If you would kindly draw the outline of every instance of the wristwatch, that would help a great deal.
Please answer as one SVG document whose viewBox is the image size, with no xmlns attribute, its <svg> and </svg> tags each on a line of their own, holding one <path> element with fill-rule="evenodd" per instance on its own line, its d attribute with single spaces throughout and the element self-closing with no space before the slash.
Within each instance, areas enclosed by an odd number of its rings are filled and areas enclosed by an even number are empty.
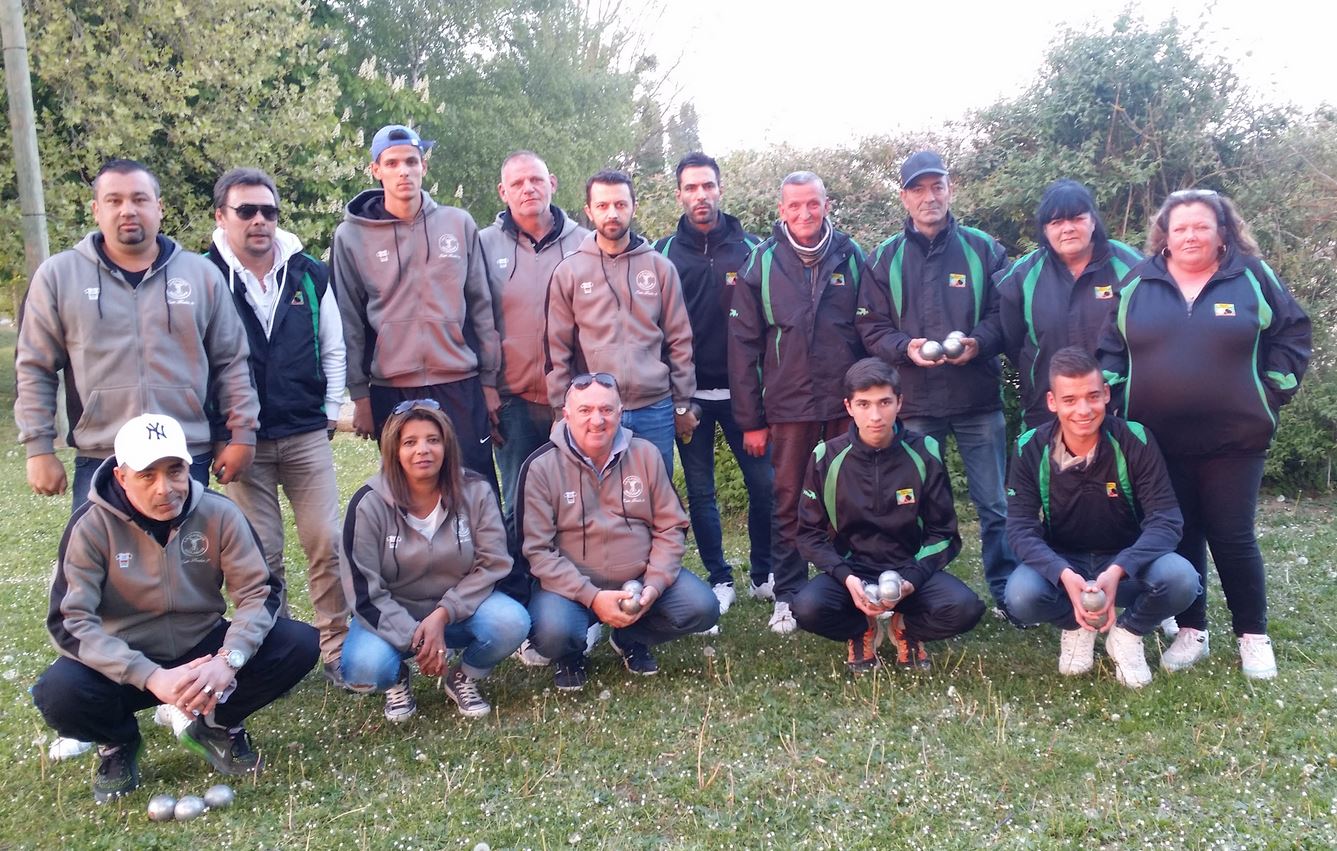
<svg viewBox="0 0 1337 851">
<path fill-rule="evenodd" d="M 675 415 L 680 416 L 686 415 L 688 411 L 688 407 L 684 406 L 678 406 L 674 408 Z"/>
<path fill-rule="evenodd" d="M 217 655 L 225 661 L 229 667 L 235 671 L 240 669 L 247 663 L 247 657 L 242 651 L 235 649 L 220 648 Z"/>
</svg>

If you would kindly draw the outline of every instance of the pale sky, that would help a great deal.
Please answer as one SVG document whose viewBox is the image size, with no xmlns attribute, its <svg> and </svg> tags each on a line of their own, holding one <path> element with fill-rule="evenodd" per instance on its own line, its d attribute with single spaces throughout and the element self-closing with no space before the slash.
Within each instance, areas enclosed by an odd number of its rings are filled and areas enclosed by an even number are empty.
<svg viewBox="0 0 1337 851">
<path fill-rule="evenodd" d="M 808 4 L 782 0 L 627 0 L 624 11 L 643 3 L 661 9 L 639 17 L 651 49 L 666 62 L 680 59 L 671 79 L 681 98 L 696 103 L 704 149 L 714 153 L 786 143 L 801 148 L 856 143 L 861 137 L 929 129 L 1024 90 L 1036 77 L 1046 50 L 1065 24 L 1084 30 L 1091 21 L 1106 27 L 1126 4 L 1048 0 L 831 0 Z M 1337 10 L 1322 0 L 1220 0 L 1211 4 L 1186 0 L 1136 1 L 1131 5 L 1153 27 L 1174 13 L 1189 30 L 1201 24 L 1207 54 L 1229 56 L 1242 80 L 1266 101 L 1310 108 L 1337 100 Z"/>
</svg>

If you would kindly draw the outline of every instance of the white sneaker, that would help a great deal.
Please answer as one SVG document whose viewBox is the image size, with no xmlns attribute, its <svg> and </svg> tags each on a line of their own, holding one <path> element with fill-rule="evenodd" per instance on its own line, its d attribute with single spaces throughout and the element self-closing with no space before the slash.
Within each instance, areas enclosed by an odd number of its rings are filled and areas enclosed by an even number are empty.
<svg viewBox="0 0 1337 851">
<path fill-rule="evenodd" d="M 1165 636 L 1173 640 L 1177 635 L 1180 630 L 1175 617 L 1170 617 L 1163 620 L 1159 626 Z"/>
<path fill-rule="evenodd" d="M 1271 679 L 1277 676 L 1278 671 L 1270 638 L 1264 634 L 1245 634 L 1239 637 L 1239 649 L 1244 676 L 1254 679 Z"/>
<path fill-rule="evenodd" d="M 595 622 L 589 626 L 587 630 L 586 655 L 592 652 L 593 650 L 604 637 L 604 630 L 602 622 Z"/>
<path fill-rule="evenodd" d="M 72 738 L 64 737 L 57 737 L 48 748 L 48 758 L 53 761 L 58 761 L 75 758 L 91 750 L 93 746 L 91 742 L 87 742 Z"/>
<path fill-rule="evenodd" d="M 1121 684 L 1134 689 L 1140 688 L 1150 683 L 1153 677 L 1146 661 L 1142 637 L 1128 631 L 1121 626 L 1115 625 L 1108 633 L 1105 644 L 1106 652 L 1115 664 L 1116 678 Z"/>
<path fill-rule="evenodd" d="M 716 584 L 711 588 L 719 603 L 719 611 L 721 616 L 727 613 L 736 599 L 736 593 L 733 584 L 731 582 Z"/>
<path fill-rule="evenodd" d="M 773 613 L 769 621 L 769 627 L 772 632 L 781 635 L 792 634 L 797 628 L 797 623 L 792 614 L 789 603 L 776 601 Z"/>
<path fill-rule="evenodd" d="M 774 584 L 775 578 L 772 572 L 765 582 L 760 585 L 750 582 L 749 594 L 749 598 L 754 600 L 769 601 L 774 601 Z"/>
<path fill-rule="evenodd" d="M 183 711 L 173 704 L 161 704 L 155 710 L 153 722 L 160 726 L 171 728 L 175 737 L 180 738 L 182 732 L 191 724 L 193 719 L 189 718 Z"/>
<path fill-rule="evenodd" d="M 533 646 L 527 637 L 513 655 L 524 665 L 528 667 L 545 667 L 551 664 L 551 660 L 539 653 Z"/>
<path fill-rule="evenodd" d="M 1080 629 L 1061 630 L 1061 644 L 1058 665 L 1059 673 L 1066 676 L 1075 676 L 1087 673 L 1092 669 L 1094 662 L 1094 650 L 1096 639 L 1096 631 Z"/>
<path fill-rule="evenodd" d="M 1207 631 L 1190 628 L 1180 628 L 1172 644 L 1162 653 L 1160 663 L 1162 668 L 1171 672 L 1183 670 L 1192 666 L 1209 654 L 1209 640 Z"/>
</svg>

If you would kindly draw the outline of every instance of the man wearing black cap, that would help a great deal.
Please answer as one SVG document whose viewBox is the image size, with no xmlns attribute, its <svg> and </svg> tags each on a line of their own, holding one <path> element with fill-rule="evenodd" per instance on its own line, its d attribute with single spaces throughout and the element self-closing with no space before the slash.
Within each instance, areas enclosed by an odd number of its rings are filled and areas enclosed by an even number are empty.
<svg viewBox="0 0 1337 851">
<path fill-rule="evenodd" d="M 439 402 L 456 429 L 465 465 L 483 475 L 497 488 L 490 443 L 500 403 L 496 388 L 500 349 L 477 228 L 471 216 L 463 209 L 438 205 L 422 187 L 426 156 L 433 144 L 403 125 L 388 125 L 376 133 L 371 146 L 371 174 L 383 187 L 362 192 L 348 204 L 344 222 L 334 231 L 332 269 L 344 325 L 349 392 L 355 406 L 354 429 L 360 437 L 375 437 L 396 404 L 429 397 Z"/>
<path fill-rule="evenodd" d="M 1007 264 L 1004 250 L 989 234 L 959 224 L 950 213 L 952 190 L 945 164 L 935 151 L 920 151 L 909 157 L 901 167 L 901 200 L 908 214 L 903 231 L 888 238 L 869 255 L 860 300 L 858 326 L 867 350 L 900 370 L 903 383 L 902 423 L 909 429 L 944 442 L 948 433 L 954 434 L 966 470 L 970 497 L 979 514 L 984 577 L 1003 614 L 1004 587 L 1017 562 L 1007 543 L 1004 480 L 1007 448 L 1000 385 L 999 345 L 984 321 L 998 309 L 992 278 Z M 960 342 L 947 340 L 956 331 Z"/>
</svg>

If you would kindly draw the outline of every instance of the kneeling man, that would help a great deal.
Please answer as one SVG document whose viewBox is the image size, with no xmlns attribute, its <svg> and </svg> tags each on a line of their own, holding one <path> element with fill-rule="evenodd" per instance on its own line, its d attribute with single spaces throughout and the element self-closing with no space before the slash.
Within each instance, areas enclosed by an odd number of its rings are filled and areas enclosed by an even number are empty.
<svg viewBox="0 0 1337 851">
<path fill-rule="evenodd" d="M 1006 586 L 1007 607 L 1021 622 L 1049 622 L 1061 628 L 1060 674 L 1079 675 L 1092 669 L 1096 633 L 1107 632 L 1106 648 L 1120 683 L 1138 689 L 1152 678 L 1145 658 L 1142 638 L 1165 618 L 1178 614 L 1196 598 L 1200 582 L 1193 566 L 1174 551 L 1182 533 L 1182 516 L 1155 440 L 1140 424 L 1105 415 L 1110 392 L 1095 359 L 1078 347 L 1056 351 L 1050 363 L 1048 406 L 1057 419 L 1021 435 L 1011 471 L 1007 523 L 1008 540 L 1021 562 Z M 1083 607 L 1082 593 L 1097 588 L 1105 595 L 1104 607 L 1092 612 Z"/>
<path fill-rule="evenodd" d="M 657 674 L 658 665 L 649 647 L 713 627 L 719 618 L 719 604 L 709 585 L 681 567 L 688 518 L 674 490 L 658 448 L 620 425 L 622 406 L 616 381 L 610 373 L 577 375 L 566 392 L 562 419 L 552 427 L 550 442 L 533 453 L 522 468 L 519 486 L 523 498 L 516 526 L 523 531 L 522 552 L 539 587 L 532 593 L 529 609 L 533 625 L 532 644 L 539 653 L 555 662 L 555 685 L 562 690 L 580 689 L 587 681 L 586 654 L 587 628 L 597 621 L 612 627 L 610 642 L 630 672 L 641 675 Z M 621 602 L 633 596 L 621 587 L 633 578 L 643 583 L 637 612 L 628 613 Z"/>
<path fill-rule="evenodd" d="M 845 374 L 844 407 L 854 422 L 846 434 L 818 444 L 811 456 L 799 507 L 799 553 L 821 570 L 794 599 L 793 612 L 800 628 L 849 645 L 847 665 L 854 674 L 877 667 L 877 619 L 890 612 L 889 632 L 897 652 L 897 663 L 903 667 L 928 668 L 931 662 L 922 642 L 955 636 L 974 628 L 986 606 L 968 586 L 944 570 L 960 551 L 961 543 L 948 476 L 936 439 L 905 430 L 896 420 L 902 403 L 897 369 L 876 358 L 867 358 L 854 363 Z M 877 583 L 882 571 L 896 570 L 903 578 L 899 600 L 887 604 L 870 602 L 864 591 L 864 583 Z"/>
<path fill-rule="evenodd" d="M 100 763 L 92 786 L 95 802 L 104 803 L 138 787 L 138 757 L 143 745 L 134 712 L 161 704 L 172 704 L 194 720 L 179 734 L 181 742 L 222 774 L 241 775 L 256 772 L 262 764 L 242 724 L 247 717 L 285 693 L 311 670 L 318 655 L 318 635 L 311 626 L 275 616 L 282 603 L 281 583 L 272 575 L 253 531 L 235 504 L 190 479 L 191 458 L 181 424 L 166 415 L 146 414 L 127 421 L 116 434 L 113 453 L 95 472 L 88 502 L 73 514 L 61 543 L 46 625 L 61 657 L 46 670 L 33 688 L 34 702 L 46 720 L 61 736 L 99 743 Z M 229 597 L 236 610 L 232 622 L 224 619 Z"/>
</svg>

